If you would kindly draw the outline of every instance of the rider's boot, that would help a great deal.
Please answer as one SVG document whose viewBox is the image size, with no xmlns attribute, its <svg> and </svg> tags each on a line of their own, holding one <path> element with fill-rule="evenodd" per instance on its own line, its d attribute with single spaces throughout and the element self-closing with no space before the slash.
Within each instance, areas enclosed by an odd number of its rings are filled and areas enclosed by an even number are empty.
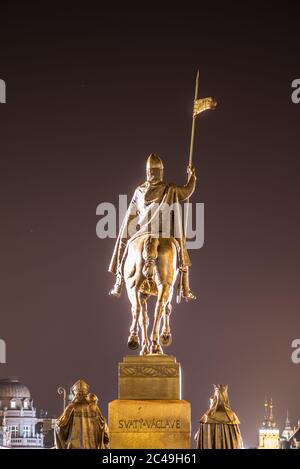
<svg viewBox="0 0 300 469">
<path fill-rule="evenodd" d="M 113 289 L 110 290 L 109 295 L 115 296 L 115 297 L 119 298 L 121 294 L 122 290 L 123 282 L 123 278 L 121 273 L 119 271 L 117 274 L 115 283 Z"/>
<path fill-rule="evenodd" d="M 189 284 L 189 275 L 188 268 L 187 268 L 182 271 L 183 278 L 182 276 L 182 285 L 183 291 L 182 295 L 185 299 L 186 301 L 195 300 L 196 300 L 196 296 L 194 294 L 190 289 Z"/>
</svg>

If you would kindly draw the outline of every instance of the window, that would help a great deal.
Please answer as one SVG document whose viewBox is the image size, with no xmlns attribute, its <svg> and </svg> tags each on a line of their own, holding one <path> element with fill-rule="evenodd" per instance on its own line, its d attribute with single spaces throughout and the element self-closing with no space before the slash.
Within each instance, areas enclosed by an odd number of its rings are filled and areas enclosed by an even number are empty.
<svg viewBox="0 0 300 469">
<path fill-rule="evenodd" d="M 10 432 L 11 438 L 17 438 L 18 436 L 18 426 L 16 425 L 11 425 L 13 426 L 9 426 L 8 429 Z"/>
<path fill-rule="evenodd" d="M 11 400 L 10 405 L 11 409 L 16 409 L 16 401 L 15 400 Z"/>
<path fill-rule="evenodd" d="M 23 437 L 26 438 L 30 437 L 31 435 L 31 427 L 28 425 L 24 425 L 23 430 Z"/>
<path fill-rule="evenodd" d="M 24 409 L 28 409 L 29 407 L 29 403 L 26 399 L 23 404 Z"/>
</svg>

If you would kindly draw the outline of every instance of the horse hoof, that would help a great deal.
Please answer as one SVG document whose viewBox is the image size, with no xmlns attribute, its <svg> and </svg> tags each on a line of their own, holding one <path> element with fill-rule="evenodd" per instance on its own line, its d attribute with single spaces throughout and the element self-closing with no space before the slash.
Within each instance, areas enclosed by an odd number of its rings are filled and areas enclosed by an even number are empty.
<svg viewBox="0 0 300 469">
<path fill-rule="evenodd" d="M 150 353 L 148 348 L 147 346 L 143 346 L 141 352 L 140 350 L 140 355 L 143 356 L 148 355 Z"/>
<path fill-rule="evenodd" d="M 163 351 L 160 345 L 158 344 L 154 344 L 153 346 L 152 344 L 151 350 L 151 354 L 163 354 Z"/>
<path fill-rule="evenodd" d="M 162 344 L 162 345 L 167 347 L 171 345 L 172 341 L 172 337 L 171 333 L 164 333 L 160 335 L 160 340 Z"/>
<path fill-rule="evenodd" d="M 136 350 L 139 346 L 139 339 L 138 335 L 130 335 L 128 339 L 128 348 L 132 350 Z"/>
</svg>

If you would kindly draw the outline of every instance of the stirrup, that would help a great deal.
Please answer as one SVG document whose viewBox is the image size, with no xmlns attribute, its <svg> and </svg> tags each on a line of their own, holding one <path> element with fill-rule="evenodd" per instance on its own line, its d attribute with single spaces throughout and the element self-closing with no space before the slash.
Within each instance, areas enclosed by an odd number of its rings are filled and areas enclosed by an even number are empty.
<svg viewBox="0 0 300 469">
<path fill-rule="evenodd" d="M 113 288 L 109 291 L 109 295 L 113 296 L 117 298 L 119 298 L 121 296 L 123 280 L 119 281 L 117 280 Z"/>
<path fill-rule="evenodd" d="M 183 297 L 187 302 L 191 300 L 196 300 L 197 298 L 195 294 L 189 289 L 187 293 L 183 292 L 182 297 L 183 295 Z"/>
</svg>

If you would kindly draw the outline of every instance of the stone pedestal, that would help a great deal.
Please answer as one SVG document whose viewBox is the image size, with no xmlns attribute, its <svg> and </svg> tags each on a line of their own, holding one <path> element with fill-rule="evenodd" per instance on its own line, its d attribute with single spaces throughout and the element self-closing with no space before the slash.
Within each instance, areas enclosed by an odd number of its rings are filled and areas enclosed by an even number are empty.
<svg viewBox="0 0 300 469">
<path fill-rule="evenodd" d="M 110 445 L 111 449 L 177 449 L 190 449 L 191 415 L 190 403 L 181 399 L 181 377 L 180 366 L 174 357 L 165 355 L 157 356 L 149 356 L 130 356 L 124 357 L 123 362 L 119 363 L 118 399 L 109 403 L 109 419 Z"/>
<path fill-rule="evenodd" d="M 191 411 L 189 402 L 182 400 L 116 400 L 109 403 L 109 417 L 110 445 L 111 449 L 126 449 L 130 448 L 139 449 L 190 449 L 190 431 Z"/>
<path fill-rule="evenodd" d="M 180 365 L 176 361 L 175 357 L 166 355 L 150 355 L 146 356 L 127 356 L 123 358 L 123 362 L 119 363 L 118 388 L 118 399 L 135 399 L 139 400 L 144 399 L 165 399 L 176 400 L 181 399 L 181 376 Z"/>
</svg>

